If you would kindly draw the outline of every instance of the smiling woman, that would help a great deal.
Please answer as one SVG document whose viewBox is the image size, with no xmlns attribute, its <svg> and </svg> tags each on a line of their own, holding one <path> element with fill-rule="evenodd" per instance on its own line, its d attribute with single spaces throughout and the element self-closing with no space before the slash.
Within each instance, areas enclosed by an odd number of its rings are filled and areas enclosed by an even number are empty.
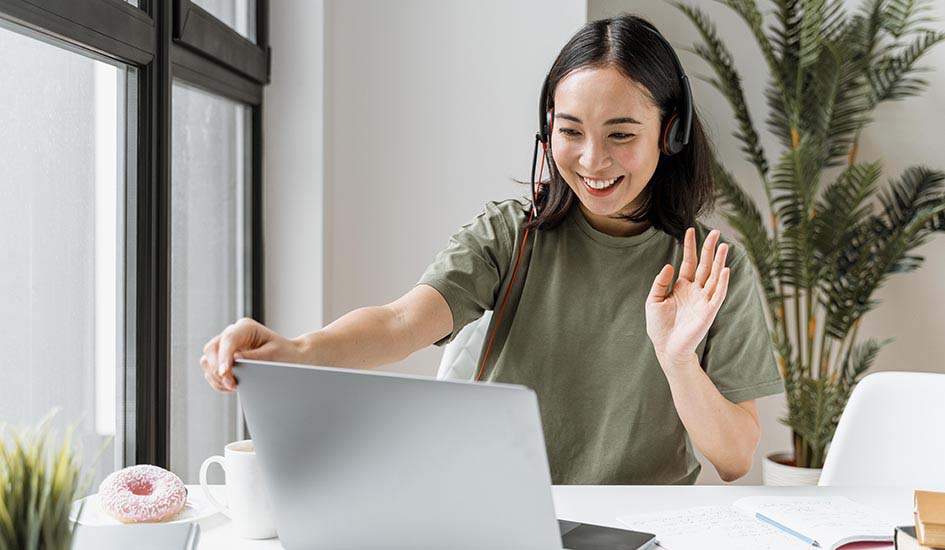
<svg viewBox="0 0 945 550">
<path fill-rule="evenodd" d="M 636 211 L 645 197 L 643 193 L 655 172 L 660 156 L 658 144 L 661 116 L 659 109 L 649 98 L 645 89 L 629 80 L 613 66 L 598 68 L 587 68 L 573 71 L 560 81 L 554 94 L 557 98 L 551 140 L 558 172 L 572 191 L 579 196 L 581 210 L 594 228 L 606 233 L 628 236 L 639 233 L 649 225 L 649 220 L 628 223 L 615 217 L 627 210 L 627 204 Z M 640 113 L 635 117 L 611 118 L 616 113 Z"/>
<path fill-rule="evenodd" d="M 686 82 L 670 48 L 646 21 L 630 15 L 588 23 L 560 52 L 543 86 L 540 139 L 549 158 L 550 176 L 539 196 L 487 202 L 483 212 L 457 231 L 410 291 L 389 305 L 356 309 L 319 330 L 288 340 L 248 318 L 228 327 L 206 345 L 200 364 L 210 385 L 221 391 L 234 391 L 233 358 L 299 362 L 347 368 L 371 368 L 391 363 L 432 344 L 443 346 L 487 310 L 494 310 L 481 350 L 476 380 L 526 385 L 537 393 L 552 481 L 556 484 L 692 484 L 701 470 L 694 449 L 699 448 L 726 482 L 746 474 L 761 434 L 754 399 L 782 391 L 752 266 L 743 249 L 696 219 L 711 202 L 710 149 L 692 105 Z"/>
<path fill-rule="evenodd" d="M 538 200 L 539 215 L 527 227 L 552 228 L 560 224 L 578 197 L 579 207 L 593 228 L 617 236 L 635 235 L 651 225 L 681 240 L 684 233 L 711 205 L 713 186 L 710 160 L 712 149 L 695 108 L 690 110 L 689 86 L 676 57 L 651 25 L 640 18 L 629 16 L 591 22 L 571 38 L 554 62 L 543 87 L 540 110 L 547 118 L 549 177 Z M 666 129 L 674 119 L 683 119 L 690 113 L 689 141 L 677 154 L 665 154 Z"/>
</svg>

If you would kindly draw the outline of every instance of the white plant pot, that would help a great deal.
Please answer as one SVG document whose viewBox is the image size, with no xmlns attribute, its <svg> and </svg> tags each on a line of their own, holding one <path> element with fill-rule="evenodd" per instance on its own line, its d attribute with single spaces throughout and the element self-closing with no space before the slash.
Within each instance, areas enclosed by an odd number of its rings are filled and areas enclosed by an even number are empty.
<svg viewBox="0 0 945 550">
<path fill-rule="evenodd" d="M 763 485 L 778 486 L 810 486 L 817 485 L 822 469 L 818 468 L 804 468 L 784 464 L 793 460 L 793 452 L 783 452 L 769 454 L 763 461 Z"/>
</svg>

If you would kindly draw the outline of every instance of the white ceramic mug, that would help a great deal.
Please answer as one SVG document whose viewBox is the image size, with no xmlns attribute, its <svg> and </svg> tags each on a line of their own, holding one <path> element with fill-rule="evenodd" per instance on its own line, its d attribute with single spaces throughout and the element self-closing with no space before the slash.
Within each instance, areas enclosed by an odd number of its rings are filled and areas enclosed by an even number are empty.
<svg viewBox="0 0 945 550">
<path fill-rule="evenodd" d="M 231 443 L 225 446 L 224 456 L 213 456 L 205 460 L 200 469 L 199 478 L 204 493 L 210 502 L 231 519 L 238 536 L 249 539 L 265 539 L 277 536 L 272 516 L 270 500 L 264 485 L 252 440 L 244 440 Z M 207 473 L 209 466 L 214 463 L 219 463 L 225 472 L 225 482 L 226 504 L 222 504 L 213 497 L 207 483 Z"/>
</svg>

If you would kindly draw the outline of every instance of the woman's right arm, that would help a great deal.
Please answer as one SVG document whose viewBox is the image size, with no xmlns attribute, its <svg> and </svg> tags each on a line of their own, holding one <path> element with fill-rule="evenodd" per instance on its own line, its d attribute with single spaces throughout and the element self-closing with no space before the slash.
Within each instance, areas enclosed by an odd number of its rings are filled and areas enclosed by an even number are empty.
<svg viewBox="0 0 945 550">
<path fill-rule="evenodd" d="M 398 299 L 383 306 L 364 307 L 350 312 L 323 328 L 291 339 L 284 338 L 254 320 L 245 318 L 228 327 L 204 347 L 204 356 L 199 360 L 209 384 L 219 391 L 235 391 L 236 387 L 231 371 L 233 360 L 241 358 L 360 369 L 372 368 L 402 360 L 417 350 L 427 347 L 453 331 L 452 310 L 439 292 L 430 286 L 420 284 Z"/>
</svg>

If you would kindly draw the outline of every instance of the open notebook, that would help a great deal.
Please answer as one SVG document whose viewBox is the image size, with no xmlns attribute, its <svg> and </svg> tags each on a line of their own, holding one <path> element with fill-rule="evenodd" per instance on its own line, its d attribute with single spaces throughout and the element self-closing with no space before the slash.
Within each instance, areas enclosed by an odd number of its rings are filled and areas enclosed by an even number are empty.
<svg viewBox="0 0 945 550">
<path fill-rule="evenodd" d="M 816 541 L 821 548 L 833 550 L 851 542 L 866 541 L 892 542 L 895 524 L 877 511 L 844 497 L 747 497 L 738 500 L 731 506 L 703 506 L 671 511 L 618 517 L 619 521 L 632 529 L 655 533 L 660 546 L 669 550 L 696 548 L 703 550 L 751 550 L 810 549 L 813 545 L 805 540 Z M 797 533 L 789 534 L 774 523 Z"/>
</svg>

